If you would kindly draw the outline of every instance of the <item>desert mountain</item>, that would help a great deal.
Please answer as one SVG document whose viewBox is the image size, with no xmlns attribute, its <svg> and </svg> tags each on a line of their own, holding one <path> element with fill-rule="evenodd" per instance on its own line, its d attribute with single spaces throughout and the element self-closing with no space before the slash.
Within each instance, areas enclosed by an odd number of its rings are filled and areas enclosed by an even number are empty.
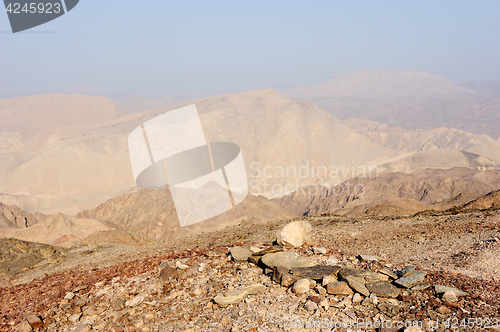
<svg viewBox="0 0 500 332">
<path fill-rule="evenodd" d="M 434 150 L 420 151 L 411 153 L 403 154 L 390 160 L 376 164 L 378 172 L 403 172 L 410 173 L 420 169 L 449 169 L 455 167 L 464 167 L 483 170 L 499 169 L 499 164 L 483 156 L 465 151 L 442 149 L 432 149 Z"/>
<path fill-rule="evenodd" d="M 101 125 L 116 118 L 127 115 L 125 111 L 116 106 L 112 100 L 104 97 L 97 97 L 85 95 L 70 95 L 58 93 L 56 94 L 44 94 L 0 100 L 0 132 L 17 132 L 26 140 L 43 141 L 49 138 L 62 138 L 85 132 L 97 124 Z"/>
<path fill-rule="evenodd" d="M 374 213 L 378 215 L 391 214 L 395 211 L 401 214 L 411 214 L 431 208 L 438 210 L 446 209 L 459 204 L 465 203 L 487 193 L 500 188 L 500 171 L 482 171 L 466 168 L 455 168 L 446 170 L 430 169 L 416 171 L 412 173 L 383 173 L 373 178 L 356 178 L 343 183 L 335 187 L 306 187 L 291 194 L 278 199 L 274 199 L 273 202 L 300 215 L 308 215 L 328 213 L 345 214 L 352 210 L 358 214 Z"/>
<path fill-rule="evenodd" d="M 227 226 L 247 221 L 263 222 L 297 217 L 296 215 L 273 203 L 263 196 L 257 197 L 250 195 L 240 204 L 235 208 L 220 215 L 202 222 L 184 227 L 180 227 L 175 208 L 169 190 L 143 189 L 135 193 L 124 195 L 111 199 L 94 209 L 80 212 L 77 216 L 79 218 L 100 220 L 110 225 L 115 225 L 136 237 L 143 237 L 158 241 L 170 241 L 193 235 L 197 235 L 206 232 L 221 229 Z"/>
<path fill-rule="evenodd" d="M 447 128 L 443 127 L 429 130 L 419 130 L 405 129 L 395 126 L 390 126 L 372 121 L 362 119 L 352 118 L 344 121 L 352 130 L 380 146 L 384 147 L 390 155 L 399 155 L 402 153 L 440 149 L 456 150 L 460 151 L 465 150 L 472 149 L 479 146 L 486 146 L 492 144 L 497 141 L 486 135 L 479 135 L 466 132 L 453 128 Z"/>
<path fill-rule="evenodd" d="M 195 100 L 184 104 L 196 104 L 208 142 L 223 141 L 236 143 L 241 147 L 246 165 L 250 194 L 276 197 L 291 192 L 300 186 L 319 183 L 336 184 L 353 176 L 351 170 L 356 167 L 377 166 L 382 171 L 400 171 L 409 172 L 424 168 L 480 167 L 486 169 L 497 167 L 500 162 L 497 156 L 496 141 L 483 135 L 472 134 L 459 130 L 442 128 L 426 131 L 399 129 L 361 120 L 342 121 L 308 102 L 288 99 L 272 90 L 259 90 Z M 7 121 L 4 127 L 19 130 L 11 134 L 4 132 L 0 137 L 0 144 L 5 147 L 0 153 L 0 201 L 10 205 L 14 204 L 29 212 L 64 213 L 74 215 L 79 211 L 92 209 L 111 198 L 136 191 L 129 159 L 127 137 L 132 130 L 146 121 L 171 110 L 165 107 L 134 114 L 124 114 L 107 98 L 55 94 L 2 101 L 3 105 L 21 105 L 19 111 L 2 111 L 2 115 Z M 463 87 L 454 87 L 440 79 L 435 79 L 445 86 L 443 93 L 455 96 L 455 92 L 475 96 L 477 92 L 466 92 Z M 407 89 L 416 89 L 412 80 L 423 77 L 427 80 L 436 78 L 432 75 L 417 74 L 407 82 Z M 322 166 L 341 170 L 334 176 L 325 176 Z M 38 104 L 51 106 L 32 119 L 29 115 L 38 109 Z M 51 116 L 58 118 L 51 122 Z M 33 105 L 25 101 L 32 100 Z"/>
<path fill-rule="evenodd" d="M 0 202 L 0 233 L 2 228 L 27 228 L 34 225 L 38 223 L 39 221 L 34 215 L 26 212 L 18 207 L 14 205 L 6 205 Z"/>
<path fill-rule="evenodd" d="M 26 270 L 47 259 L 52 258 L 55 260 L 65 254 L 66 250 L 62 248 L 54 247 L 48 245 L 13 239 L 8 239 L 0 238 L 0 262 L 3 262 L 0 266 L 0 276 L 18 273 Z"/>
<path fill-rule="evenodd" d="M 496 94 L 483 94 L 475 91 L 496 91 L 496 83 L 491 83 L 457 85 L 450 81 L 438 76 L 420 72 L 400 71 L 371 71 L 369 72 L 343 73 L 335 76 L 332 80 L 321 83 L 314 87 L 302 87 L 280 92 L 285 96 L 310 102 L 327 111 L 334 116 L 342 120 L 353 118 L 365 119 L 408 129 L 432 129 L 441 127 L 454 128 L 473 133 L 484 134 L 496 139 L 500 137 L 500 96 Z"/>
<path fill-rule="evenodd" d="M 486 195 L 482 197 L 480 197 L 462 206 L 462 209 L 467 210 L 483 210 L 492 208 L 496 209 L 500 209 L 500 191 L 497 190 L 489 193 Z"/>
<path fill-rule="evenodd" d="M 312 87 L 300 87 L 284 92 L 284 95 L 294 98 L 313 97 L 322 97 L 339 98 L 346 97 L 379 98 L 416 97 L 426 97 L 440 95 L 449 95 L 465 93 L 468 94 L 475 92 L 465 87 L 456 85 L 451 81 L 439 76 L 434 75 L 423 72 L 407 71 L 363 71 L 361 72 L 347 72 L 336 75 L 331 79 L 316 86 Z"/>
<path fill-rule="evenodd" d="M 37 224 L 28 228 L 23 229 L 11 228 L 1 228 L 0 237 L 13 238 L 26 241 L 35 242 L 64 247 L 70 247 L 74 245 L 80 245 L 84 239 L 96 232 L 107 231 L 113 230 L 99 221 L 94 220 L 74 217 L 59 213 L 48 217 Z"/>
<path fill-rule="evenodd" d="M 475 146 L 468 149 L 468 151 L 481 155 L 485 157 L 498 163 L 500 163 L 500 139 L 497 140 L 488 144 Z"/>
<path fill-rule="evenodd" d="M 371 160 L 387 157 L 382 148 L 350 130 L 348 126 L 311 104 L 288 99 L 271 90 L 264 90 L 204 99 L 194 101 L 198 108 L 207 139 L 211 141 L 228 141 L 238 144 L 242 149 L 249 177 L 256 176 L 252 172 L 261 172 L 265 166 L 277 167 L 288 166 L 299 168 L 311 160 L 324 165 L 344 165 L 354 163 L 365 163 Z M 109 197 L 134 186 L 128 153 L 127 137 L 132 130 L 144 122 L 169 110 L 159 109 L 139 114 L 112 125 L 93 129 L 84 134 L 66 138 L 40 146 L 35 143 L 27 143 L 22 148 L 2 154 L 3 184 L 0 188 L 0 192 L 7 194 L 29 211 L 52 211 L 61 205 L 54 197 L 77 201 L 85 201 L 87 196 Z M 275 178 L 263 183 L 254 182 L 251 191 L 255 194 L 262 194 L 268 184 L 303 181 L 307 183 L 313 181 L 311 173 L 305 179 L 295 177 L 291 179 Z M 37 199 L 24 199 L 35 195 Z"/>
</svg>

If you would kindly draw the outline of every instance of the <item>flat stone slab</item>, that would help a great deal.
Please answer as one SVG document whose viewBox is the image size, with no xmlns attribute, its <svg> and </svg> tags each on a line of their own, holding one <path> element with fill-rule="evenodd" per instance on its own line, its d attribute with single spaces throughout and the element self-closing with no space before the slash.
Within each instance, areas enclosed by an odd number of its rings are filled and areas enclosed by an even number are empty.
<svg viewBox="0 0 500 332">
<path fill-rule="evenodd" d="M 361 279 L 351 275 L 349 275 L 344 278 L 347 282 L 350 287 L 357 292 L 365 296 L 369 296 L 371 294 L 370 293 L 363 283 L 363 279 Z"/>
<path fill-rule="evenodd" d="M 342 268 L 338 266 L 322 266 L 316 265 L 318 266 L 303 267 L 292 269 L 291 273 L 295 276 L 302 278 L 307 278 L 315 280 L 322 280 L 324 276 L 331 275 L 336 275 Z"/>
<path fill-rule="evenodd" d="M 276 267 L 273 272 L 273 281 L 274 281 L 281 284 L 282 286 L 287 287 L 291 286 L 292 285 L 301 278 L 291 275 L 289 270 L 283 267 Z"/>
<path fill-rule="evenodd" d="M 252 256 L 264 256 L 265 254 L 279 252 L 283 251 L 285 249 L 281 246 L 277 245 L 274 245 L 270 247 L 260 251 L 253 253 L 252 252 Z"/>
<path fill-rule="evenodd" d="M 403 277 L 408 273 L 416 270 L 417 269 L 413 266 L 408 266 L 406 267 L 402 270 L 397 273 L 399 277 Z"/>
<path fill-rule="evenodd" d="M 378 304 L 377 308 L 381 311 L 384 312 L 388 312 L 392 314 L 393 315 L 395 315 L 399 313 L 403 307 L 398 305 L 395 305 L 387 302 L 383 302 L 379 304 Z M 412 330 L 406 329 L 404 330 L 406 331 L 410 331 Z M 397 331 L 401 329 L 397 329 L 393 331 Z M 418 331 L 420 332 L 423 331 L 419 329 Z"/>
<path fill-rule="evenodd" d="M 378 281 L 388 281 L 389 277 L 386 275 L 379 273 L 371 271 L 363 270 L 359 269 L 343 268 L 337 274 L 340 278 L 344 278 L 344 279 L 348 276 L 355 276 L 353 277 L 364 279 L 371 282 Z"/>
<path fill-rule="evenodd" d="M 218 296 L 213 299 L 219 306 L 224 307 L 241 302 L 249 295 L 255 294 L 267 288 L 261 284 L 254 284 L 254 285 L 240 289 L 230 291 L 225 294 L 225 296 Z"/>
<path fill-rule="evenodd" d="M 383 268 L 377 271 L 380 273 L 386 275 L 393 279 L 397 279 L 398 278 L 397 274 L 394 273 L 394 272 L 387 268 Z"/>
<path fill-rule="evenodd" d="M 277 252 L 275 253 L 269 253 L 264 255 L 261 260 L 263 264 L 267 266 L 272 269 L 279 266 L 284 267 L 290 270 L 301 267 L 309 267 L 313 265 L 311 261 L 305 258 L 300 256 L 294 252 Z"/>
<path fill-rule="evenodd" d="M 449 291 L 453 291 L 457 297 L 462 296 L 468 296 L 469 294 L 467 293 L 452 287 L 449 287 L 440 285 L 436 285 L 434 286 L 436 293 L 440 294 Z"/>
<path fill-rule="evenodd" d="M 428 283 L 423 283 L 412 287 L 411 290 L 416 291 L 418 291 L 426 289 L 432 286 Z"/>
<path fill-rule="evenodd" d="M 242 248 L 244 247 L 238 247 L 238 246 L 230 249 L 231 255 L 234 261 L 247 261 L 248 259 L 253 253 L 250 249 Z"/>
<path fill-rule="evenodd" d="M 328 293 L 334 295 L 348 295 L 353 294 L 353 290 L 349 287 L 347 283 L 343 282 L 334 281 L 334 282 L 327 284 L 326 287 Z"/>
<path fill-rule="evenodd" d="M 369 292 L 381 297 L 383 297 L 396 298 L 400 293 L 399 289 L 390 283 L 386 281 L 377 281 L 379 282 L 368 283 L 364 286 L 368 289 Z"/>
<path fill-rule="evenodd" d="M 358 258 L 362 261 L 370 262 L 371 261 L 378 261 L 378 258 L 372 255 L 365 255 L 362 254 L 358 255 Z"/>
<path fill-rule="evenodd" d="M 419 271 L 411 270 L 413 271 L 408 271 L 404 276 L 394 281 L 394 283 L 400 286 L 407 288 L 411 288 L 414 286 L 423 282 L 428 272 L 424 271 Z"/>
</svg>

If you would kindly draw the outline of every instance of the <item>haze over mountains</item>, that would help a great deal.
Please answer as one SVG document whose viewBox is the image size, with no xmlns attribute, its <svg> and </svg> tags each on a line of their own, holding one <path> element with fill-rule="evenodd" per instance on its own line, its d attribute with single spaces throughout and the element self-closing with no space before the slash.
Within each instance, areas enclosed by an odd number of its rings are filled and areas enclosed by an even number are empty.
<svg viewBox="0 0 500 332">
<path fill-rule="evenodd" d="M 142 96 L 138 95 L 134 95 L 123 98 L 119 100 L 115 100 L 115 104 L 119 107 L 128 112 L 133 113 L 142 112 L 147 110 L 165 107 L 173 107 L 180 104 L 186 100 L 169 97 L 157 98 L 149 98 Z"/>
<path fill-rule="evenodd" d="M 24 220 L 0 216 L 1 227 L 8 227 L 10 236 L 28 239 L 43 233 L 48 244 L 57 243 L 69 245 L 86 241 L 116 240 L 134 243 L 144 239 L 167 240 L 250 219 L 261 221 L 292 217 L 297 214 L 330 212 L 343 209 L 343 213 L 412 213 L 437 205 L 461 204 L 499 188 L 496 171 L 500 168 L 500 140 L 496 134 L 500 126 L 500 96 L 495 82 L 478 82 L 459 85 L 440 77 L 425 73 L 401 71 L 344 73 L 315 87 L 293 89 L 280 94 L 273 90 L 258 90 L 188 101 L 180 105 L 142 111 L 143 107 L 173 102 L 170 98 L 154 102 L 137 96 L 124 101 L 133 113 L 127 112 L 116 102 L 104 97 L 59 94 L 39 95 L 0 101 L 0 202 L 17 206 L 30 213 L 41 212 L 47 215 L 65 214 L 45 218 L 41 214 L 35 229 L 35 219 L 29 219 L 27 224 L 37 231 L 19 232 Z M 233 142 L 241 147 L 247 171 L 250 195 L 236 210 L 190 228 L 179 228 L 168 192 L 140 190 L 135 186 L 129 159 L 127 137 L 132 130 L 146 121 L 177 107 L 196 103 L 207 141 Z M 293 191 L 303 186 L 317 184 L 329 187 L 357 177 L 354 183 L 366 185 L 367 194 L 363 197 L 322 195 L 305 199 Z M 408 186 L 412 189 L 402 196 L 393 192 Z M 374 170 L 375 177 L 359 177 L 368 170 Z M 50 226 L 62 230 L 51 234 L 45 231 Z M 271 201 L 254 194 L 283 199 Z M 85 227 L 95 229 L 94 233 L 82 232 Z M 429 188 L 429 192 L 422 194 L 418 188 Z"/>
<path fill-rule="evenodd" d="M 286 96 L 295 98 L 326 97 L 334 98 L 349 97 L 355 97 L 371 99 L 401 98 L 443 96 L 474 93 L 470 89 L 455 84 L 451 81 L 439 76 L 430 74 L 424 72 L 406 71 L 363 71 L 361 72 L 347 72 L 336 75 L 331 79 L 316 86 L 312 87 L 300 87 L 284 92 Z"/>
<path fill-rule="evenodd" d="M 91 129 L 95 126 L 109 125 L 113 119 L 128 115 L 128 113 L 116 106 L 114 102 L 108 98 L 83 95 L 68 95 L 59 93 L 57 94 L 37 95 L 0 100 L 0 132 L 19 133 L 25 141 L 42 142 L 49 139 L 59 139 L 80 134 Z M 9 148 L 4 145 L 3 149 Z"/>
<path fill-rule="evenodd" d="M 468 132 L 488 135 L 497 140 L 500 136 L 500 98 L 498 81 L 483 81 L 457 84 L 438 76 L 422 72 L 400 71 L 371 71 L 363 72 L 341 73 L 330 80 L 313 87 L 301 87 L 281 92 L 284 96 L 308 101 L 327 111 L 336 117 L 342 120 L 353 118 L 360 118 L 409 129 L 430 129 L 442 127 L 461 129 Z"/>
<path fill-rule="evenodd" d="M 460 84 L 462 86 L 468 89 L 484 94 L 500 94 L 500 81 L 471 81 L 473 82 L 468 82 Z"/>
</svg>

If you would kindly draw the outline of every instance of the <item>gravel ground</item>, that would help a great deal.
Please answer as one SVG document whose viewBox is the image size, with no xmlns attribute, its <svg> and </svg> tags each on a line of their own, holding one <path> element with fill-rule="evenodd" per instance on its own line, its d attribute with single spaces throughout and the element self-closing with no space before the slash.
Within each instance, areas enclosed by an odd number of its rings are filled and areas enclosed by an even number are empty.
<svg viewBox="0 0 500 332">
<path fill-rule="evenodd" d="M 75 250 L 85 255 L 73 255 L 55 267 L 45 267 L 2 278 L 0 331 L 15 330 L 19 323 L 31 314 L 39 315 L 44 321 L 39 330 L 56 331 L 71 331 L 88 323 L 97 331 L 294 331 L 321 330 L 309 327 L 300 329 L 300 323 L 310 323 L 327 318 L 330 323 L 357 318 L 372 322 L 389 321 L 421 321 L 429 324 L 433 321 L 449 322 L 450 331 L 465 330 L 480 331 L 486 320 L 500 318 L 499 241 L 500 219 L 494 212 L 479 212 L 466 214 L 421 216 L 394 219 L 374 218 L 356 220 L 330 216 L 307 218 L 313 225 L 313 245 L 327 247 L 327 254 L 314 254 L 306 248 L 296 251 L 317 264 L 323 264 L 328 257 L 336 257 L 339 266 L 375 270 L 385 266 L 395 271 L 410 265 L 428 272 L 425 283 L 455 287 L 470 294 L 453 303 L 444 303 L 431 287 L 417 292 L 402 290 L 402 295 L 397 299 L 379 298 L 378 304 L 353 302 L 352 296 L 335 296 L 312 289 L 302 294 L 295 294 L 288 289 L 272 281 L 269 272 L 249 263 L 235 263 L 229 258 L 228 247 L 247 243 L 263 247 L 274 239 L 277 232 L 287 221 L 270 224 L 242 224 L 214 234 L 205 234 L 169 244 L 160 244 L 140 247 L 112 246 L 81 248 Z M 196 268 L 193 274 L 166 287 L 158 280 L 158 267 L 162 261 L 172 266 L 183 264 Z M 264 290 L 249 296 L 241 303 L 222 308 L 213 301 L 215 297 L 256 283 L 266 286 Z M 385 259 L 375 264 L 361 262 L 354 257 L 358 254 L 373 254 Z M 472 328 L 459 325 L 469 318 L 478 324 L 481 317 L 484 321 Z M 318 303 L 317 308 L 310 304 L 312 298 Z"/>
</svg>

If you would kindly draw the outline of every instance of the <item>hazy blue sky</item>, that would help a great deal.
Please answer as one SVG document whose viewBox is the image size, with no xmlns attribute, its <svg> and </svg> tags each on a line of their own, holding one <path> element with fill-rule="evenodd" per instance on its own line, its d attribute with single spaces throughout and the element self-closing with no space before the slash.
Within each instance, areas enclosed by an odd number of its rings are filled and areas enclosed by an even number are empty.
<svg viewBox="0 0 500 332">
<path fill-rule="evenodd" d="M 81 0 L 77 7 L 58 19 L 23 33 L 11 34 L 6 12 L 0 14 L 0 97 L 41 92 L 74 92 L 100 94 L 114 97 L 126 94 L 140 94 L 152 96 L 179 96 L 210 95 L 262 88 L 286 88 L 301 85 L 314 85 L 344 71 L 377 70 L 419 70 L 439 75 L 457 82 L 500 79 L 500 1 L 227 1 L 125 1 Z"/>
</svg>

